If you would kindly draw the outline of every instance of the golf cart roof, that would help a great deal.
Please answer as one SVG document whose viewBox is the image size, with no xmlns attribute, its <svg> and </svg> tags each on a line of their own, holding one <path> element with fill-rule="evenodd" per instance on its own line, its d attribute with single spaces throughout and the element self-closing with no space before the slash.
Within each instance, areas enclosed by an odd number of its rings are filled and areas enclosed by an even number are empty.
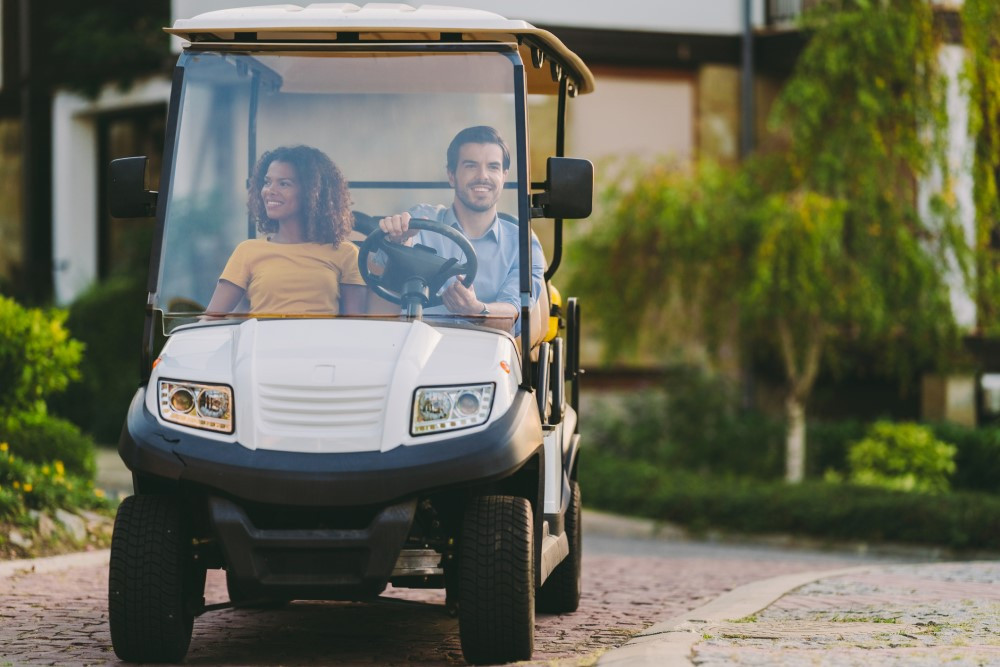
<svg viewBox="0 0 1000 667">
<path fill-rule="evenodd" d="M 432 5 L 414 6 L 398 3 L 370 3 L 363 6 L 347 3 L 323 3 L 304 6 L 280 5 L 228 9 L 201 14 L 189 19 L 180 19 L 165 31 L 194 43 L 294 43 L 337 40 L 338 33 L 356 34 L 358 42 L 506 42 L 518 45 L 525 65 L 529 93 L 555 94 L 559 90 L 556 75 L 559 70 L 568 75 L 571 94 L 591 92 L 594 88 L 593 76 L 583 61 L 550 32 L 536 28 L 525 21 L 508 19 L 487 11 Z"/>
</svg>

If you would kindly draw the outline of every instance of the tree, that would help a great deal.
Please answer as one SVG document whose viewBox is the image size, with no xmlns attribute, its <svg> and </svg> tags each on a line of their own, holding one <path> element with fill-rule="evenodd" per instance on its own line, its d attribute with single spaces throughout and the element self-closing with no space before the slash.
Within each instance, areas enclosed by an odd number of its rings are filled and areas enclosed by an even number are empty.
<svg viewBox="0 0 1000 667">
<path fill-rule="evenodd" d="M 976 225 L 977 324 L 981 332 L 996 335 L 1000 330 L 1000 38 L 1000 4 L 993 0 L 965 0 L 962 11 L 963 35 L 967 53 L 965 77 L 970 99 L 969 133 L 975 144 L 973 156 L 974 198 Z"/>
<path fill-rule="evenodd" d="M 631 175 L 624 186 L 612 191 L 609 221 L 577 246 L 575 287 L 598 298 L 594 312 L 612 354 L 630 350 L 641 340 L 642 325 L 664 321 L 666 295 L 677 295 L 700 314 L 709 336 L 722 322 L 737 320 L 745 351 L 757 339 L 778 352 L 787 376 L 787 480 L 800 482 L 804 473 L 805 407 L 822 360 L 836 362 L 846 343 L 877 350 L 883 371 L 905 374 L 938 362 L 956 345 L 957 336 L 944 275 L 955 262 L 965 268 L 967 252 L 959 225 L 949 213 L 948 191 L 931 198 L 931 216 L 918 208 L 918 181 L 936 167 L 944 170 L 944 86 L 937 67 L 938 38 L 930 5 L 922 0 L 843 0 L 821 4 L 807 23 L 813 34 L 776 105 L 771 127 L 788 138 L 787 148 L 728 172 L 702 164 L 686 175 L 657 169 L 641 176 Z"/>
<path fill-rule="evenodd" d="M 137 2 L 130 0 L 92 0 L 85 2 L 70 0 L 46 0 L 32 9 L 48 47 L 37 51 L 42 58 L 35 75 L 41 75 L 50 86 L 72 89 L 95 98 L 102 87 L 111 81 L 126 89 L 139 77 L 167 70 L 170 55 L 169 40 L 162 28 L 169 24 L 170 4 L 164 0 Z"/>
<path fill-rule="evenodd" d="M 743 299 L 748 316 L 756 325 L 773 331 L 787 379 L 786 410 L 787 427 L 786 446 L 786 479 L 795 483 L 803 480 L 805 465 L 806 402 L 820 369 L 821 356 L 828 339 L 836 333 L 855 297 L 857 283 L 843 245 L 845 204 L 807 191 L 770 195 L 763 201 L 760 212 L 763 223 L 753 262 L 747 264 L 750 272 Z"/>
</svg>

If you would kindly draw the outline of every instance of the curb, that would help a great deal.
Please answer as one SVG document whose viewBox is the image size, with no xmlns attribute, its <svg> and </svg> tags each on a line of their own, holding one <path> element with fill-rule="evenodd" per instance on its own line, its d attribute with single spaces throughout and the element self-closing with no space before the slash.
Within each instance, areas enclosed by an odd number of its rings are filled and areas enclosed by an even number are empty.
<svg viewBox="0 0 1000 667">
<path fill-rule="evenodd" d="M 700 607 L 660 623 L 656 623 L 635 636 L 623 646 L 604 653 L 597 662 L 598 667 L 616 667 L 622 665 L 645 667 L 691 667 L 691 649 L 703 639 L 701 629 L 708 623 L 742 618 L 761 611 L 789 592 L 817 580 L 870 571 L 880 565 L 866 565 L 834 570 L 804 572 L 774 577 L 750 583 L 732 590 Z"/>
<path fill-rule="evenodd" d="M 67 554 L 48 557 L 32 558 L 8 561 L 0 561 L 0 579 L 26 574 L 37 573 L 47 573 L 80 567 L 107 565 L 110 560 L 110 548 L 102 550 Z"/>
</svg>

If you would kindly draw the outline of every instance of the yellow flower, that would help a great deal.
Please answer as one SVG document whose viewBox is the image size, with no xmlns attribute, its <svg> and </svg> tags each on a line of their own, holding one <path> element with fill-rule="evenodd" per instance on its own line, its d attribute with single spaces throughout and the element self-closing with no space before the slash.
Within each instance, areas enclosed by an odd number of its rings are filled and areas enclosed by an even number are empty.
<svg viewBox="0 0 1000 667">
<path fill-rule="evenodd" d="M 97 488 L 94 491 L 95 496 L 99 498 L 103 498 L 105 497 L 105 493 L 103 489 Z"/>
<path fill-rule="evenodd" d="M 59 476 L 63 476 L 65 473 L 65 468 L 63 462 L 56 460 L 54 466 L 56 471 Z"/>
<path fill-rule="evenodd" d="M 24 483 L 23 488 L 24 492 L 29 493 L 32 491 L 33 487 L 34 486 L 30 483 Z"/>
<path fill-rule="evenodd" d="M 44 465 L 41 470 L 42 474 L 47 476 L 49 475 L 51 471 L 48 465 Z"/>
<path fill-rule="evenodd" d="M 9 448 L 9 446 L 7 442 L 0 442 L 0 452 L 7 452 Z"/>
<path fill-rule="evenodd" d="M 18 480 L 14 480 L 13 483 L 13 487 L 14 489 L 18 489 L 20 488 L 20 484 Z"/>
</svg>

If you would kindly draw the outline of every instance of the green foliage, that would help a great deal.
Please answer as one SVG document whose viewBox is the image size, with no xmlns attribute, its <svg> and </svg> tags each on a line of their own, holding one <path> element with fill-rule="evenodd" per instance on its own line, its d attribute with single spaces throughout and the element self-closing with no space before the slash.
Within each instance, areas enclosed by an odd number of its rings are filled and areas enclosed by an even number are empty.
<svg viewBox="0 0 1000 667">
<path fill-rule="evenodd" d="M 967 52 L 964 76 L 969 96 L 969 133 L 975 144 L 972 169 L 974 178 L 973 193 L 976 217 L 976 236 L 977 246 L 976 269 L 978 280 L 977 310 L 978 323 L 983 332 L 990 335 L 1000 334 L 1000 245 L 997 240 L 1000 217 L 1000 117 L 1000 42 L 996 39 L 1000 31 L 1000 4 L 993 0 L 965 0 L 962 9 L 963 36 Z"/>
<path fill-rule="evenodd" d="M 583 293 L 605 343 L 604 349 L 607 359 L 622 358 L 635 351 L 642 331 L 669 326 L 662 313 L 672 293 L 685 302 L 696 301 L 715 306 L 704 313 L 706 335 L 712 336 L 720 330 L 720 323 L 730 320 L 736 296 L 725 287 L 740 277 L 745 258 L 740 249 L 754 244 L 746 235 L 751 232 L 745 212 L 751 195 L 744 173 L 703 162 L 691 171 L 668 165 L 658 165 L 647 171 L 638 168 L 624 171 L 604 195 L 609 212 L 608 218 L 568 249 L 577 269 L 571 277 L 571 291 Z"/>
<path fill-rule="evenodd" d="M 170 57 L 169 40 L 162 28 L 169 24 L 170 5 L 164 0 L 137 2 L 130 0 L 93 0 L 83 3 L 70 0 L 47 0 L 44 11 L 37 11 L 36 19 L 46 37 L 47 47 L 40 53 L 39 72 L 53 85 L 75 90 L 95 98 L 102 86 L 113 80 L 125 88 L 141 76 L 165 70 Z"/>
<path fill-rule="evenodd" d="M 79 377 L 78 367 L 83 349 L 82 343 L 72 339 L 63 324 L 67 313 L 58 310 L 46 311 L 24 308 L 11 299 L 0 296 L 0 418 L 18 412 L 45 412 L 44 400 L 52 394 L 65 389 L 70 381 Z"/>
<path fill-rule="evenodd" d="M 70 386 L 64 394 L 50 401 L 51 410 L 71 421 L 102 443 L 117 443 L 128 407 L 139 383 L 139 352 L 143 328 L 143 307 L 146 298 L 145 285 L 139 278 L 119 276 L 91 287 L 70 306 L 66 327 L 87 345 L 87 352 L 81 365 L 82 380 Z"/>
<path fill-rule="evenodd" d="M 0 442 L 13 443 L 22 459 L 27 462 L 43 464 L 61 460 L 69 474 L 78 475 L 86 479 L 92 479 L 96 473 L 95 451 L 95 443 L 70 422 L 47 414 L 31 413 L 19 413 L 0 420 Z"/>
<path fill-rule="evenodd" d="M 787 379 L 788 479 L 801 478 L 802 431 L 807 400 L 824 361 L 833 372 L 850 368 L 852 351 L 877 361 L 878 367 L 864 370 L 905 382 L 918 372 L 947 365 L 960 348 L 945 275 L 956 266 L 967 275 L 969 252 L 954 212 L 945 156 L 945 81 L 938 69 L 939 38 L 932 7 L 926 0 L 836 0 L 819 4 L 809 20 L 810 39 L 775 106 L 771 128 L 790 139 L 786 148 L 729 170 L 702 164 L 688 171 L 657 167 L 639 175 L 630 174 L 609 192 L 608 217 L 573 249 L 573 286 L 589 304 L 604 338 L 607 359 L 634 357 L 648 332 L 698 323 L 690 338 L 730 341 L 728 353 L 779 356 Z M 944 190 L 931 198 L 927 214 L 918 209 L 917 184 L 937 168 L 943 176 Z"/>
<path fill-rule="evenodd" d="M 958 549 L 1000 549 L 1000 496 L 957 492 L 944 495 L 898 492 L 880 488 L 808 481 L 794 486 L 732 478 L 707 477 L 685 472 L 669 472 L 645 462 L 623 461 L 588 448 L 580 456 L 580 478 L 589 507 L 676 523 L 696 531 L 715 528 L 746 533 L 786 533 L 832 540 L 856 540 L 934 545 Z"/>
<path fill-rule="evenodd" d="M 581 415 L 581 427 L 590 442 L 603 453 L 624 460 L 642 461 L 671 470 L 689 470 L 707 474 L 751 476 L 762 479 L 773 479 L 781 476 L 783 423 L 755 412 L 737 410 L 737 395 L 729 382 L 695 367 L 679 367 L 671 371 L 664 387 L 626 395 L 618 399 L 599 399 Z"/>
<path fill-rule="evenodd" d="M 31 463 L 16 455 L 15 446 L 0 440 L 0 521 L 24 520 L 29 510 L 82 509 L 106 509 L 109 505 L 101 489 L 95 489 L 92 480 L 69 473 L 62 462 L 58 460 L 43 464 Z"/>
<path fill-rule="evenodd" d="M 837 0 L 819 3 L 806 15 L 805 26 L 811 36 L 797 63 L 792 77 L 781 93 L 771 126 L 788 130 L 792 140 L 789 155 L 795 176 L 812 189 L 832 197 L 860 201 L 865 209 L 878 202 L 893 201 L 895 209 L 905 202 L 916 202 L 916 184 L 911 176 L 927 174 L 933 162 L 942 162 L 945 121 L 945 84 L 939 74 L 938 49 L 942 39 L 935 26 L 933 5 L 925 0 Z"/>
<path fill-rule="evenodd" d="M 956 447 L 936 439 L 932 430 L 928 427 L 913 423 L 898 423 L 879 421 L 870 427 L 865 438 L 851 445 L 848 455 L 851 483 L 864 486 L 875 486 L 903 491 L 917 491 L 927 493 L 941 493 L 949 490 L 949 478 L 956 469 L 955 461 Z"/>
<path fill-rule="evenodd" d="M 820 421 L 807 423 L 807 478 L 822 479 L 828 472 L 840 476 L 846 476 L 849 470 L 847 456 L 851 443 L 863 439 L 867 425 L 857 420 L 845 420 L 841 421 Z"/>
<path fill-rule="evenodd" d="M 971 428 L 948 423 L 940 423 L 932 425 L 935 435 L 938 439 L 955 445 L 957 449 L 955 460 L 956 470 L 951 480 L 951 488 L 1000 494 L 1000 428 L 996 427 Z"/>
</svg>

